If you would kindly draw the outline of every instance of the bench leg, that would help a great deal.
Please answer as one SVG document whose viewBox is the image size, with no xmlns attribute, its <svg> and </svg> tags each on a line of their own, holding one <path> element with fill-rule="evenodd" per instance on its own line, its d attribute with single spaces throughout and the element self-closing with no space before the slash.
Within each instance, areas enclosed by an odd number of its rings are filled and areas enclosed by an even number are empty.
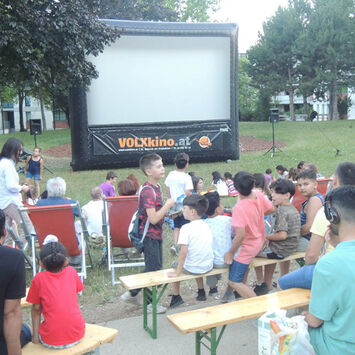
<svg viewBox="0 0 355 355">
<path fill-rule="evenodd" d="M 157 339 L 157 305 L 161 298 L 168 284 L 165 284 L 162 288 L 158 294 L 157 286 L 152 286 L 152 292 L 147 288 L 143 288 L 143 328 L 150 334 L 153 339 Z M 152 328 L 149 327 L 148 322 L 148 312 L 147 308 L 149 303 L 153 304 L 152 305 Z"/>
<path fill-rule="evenodd" d="M 196 355 L 200 355 L 201 353 L 201 344 L 207 348 L 210 352 L 211 355 L 216 355 L 217 353 L 217 348 L 225 330 L 226 326 L 227 325 L 224 325 L 221 330 L 217 338 L 217 331 L 216 327 L 210 329 L 210 334 L 209 336 L 208 331 L 197 331 L 195 335 L 195 349 Z M 204 338 L 211 344 L 205 344 L 202 340 Z"/>
</svg>

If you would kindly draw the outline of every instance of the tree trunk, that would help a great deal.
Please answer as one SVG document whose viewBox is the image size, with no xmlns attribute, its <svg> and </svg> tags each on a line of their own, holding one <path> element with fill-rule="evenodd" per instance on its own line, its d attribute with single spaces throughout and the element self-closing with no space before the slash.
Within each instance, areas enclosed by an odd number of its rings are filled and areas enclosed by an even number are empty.
<svg viewBox="0 0 355 355">
<path fill-rule="evenodd" d="M 307 96 L 305 95 L 303 95 L 303 104 L 304 114 L 306 114 L 307 115 L 306 120 L 307 122 L 309 118 L 309 113 L 307 100 Z"/>
<path fill-rule="evenodd" d="M 337 85 L 335 80 L 334 80 L 330 83 L 329 98 L 329 119 L 332 120 L 337 120 L 339 119 L 337 103 Z"/>
<path fill-rule="evenodd" d="M 19 119 L 20 131 L 22 132 L 26 131 L 24 124 L 23 109 L 23 103 L 25 95 L 23 91 L 19 91 L 18 93 L 19 103 Z"/>
<path fill-rule="evenodd" d="M 44 110 L 44 106 L 42 93 L 40 87 L 38 91 L 39 95 L 40 105 L 41 113 L 42 125 L 43 131 L 46 131 L 47 129 L 46 123 L 46 119 Z"/>
<path fill-rule="evenodd" d="M 294 90 L 293 86 L 290 86 L 289 91 L 290 110 L 290 116 L 292 121 L 295 121 L 296 119 L 295 115 L 294 100 Z"/>
</svg>

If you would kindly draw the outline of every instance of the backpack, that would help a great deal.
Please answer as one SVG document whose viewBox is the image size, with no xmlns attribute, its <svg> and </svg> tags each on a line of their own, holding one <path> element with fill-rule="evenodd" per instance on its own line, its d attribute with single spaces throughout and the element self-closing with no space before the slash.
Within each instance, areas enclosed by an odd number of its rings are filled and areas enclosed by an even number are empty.
<svg viewBox="0 0 355 355">
<path fill-rule="evenodd" d="M 139 229 L 139 217 L 141 210 L 139 206 L 140 200 L 140 195 L 142 190 L 147 187 L 151 188 L 153 190 L 155 198 L 156 200 L 156 195 L 154 190 L 152 187 L 148 186 L 144 186 L 139 189 L 138 207 L 131 219 L 128 229 L 128 237 L 133 246 L 136 248 L 139 253 L 142 253 L 144 248 L 143 249 L 143 244 L 150 222 L 148 216 L 144 229 L 143 234 L 140 234 Z"/>
</svg>

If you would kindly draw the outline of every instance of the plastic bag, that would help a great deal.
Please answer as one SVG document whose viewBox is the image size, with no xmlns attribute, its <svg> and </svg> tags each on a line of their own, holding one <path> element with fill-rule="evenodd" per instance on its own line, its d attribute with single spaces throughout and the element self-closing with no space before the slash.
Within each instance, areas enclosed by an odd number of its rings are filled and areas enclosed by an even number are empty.
<svg viewBox="0 0 355 355">
<path fill-rule="evenodd" d="M 274 312 L 268 312 L 259 318 L 258 323 L 258 355 L 314 355 L 315 353 L 310 341 L 308 330 L 308 326 L 303 316 L 295 316 L 291 318 L 286 317 L 286 310 L 279 310 Z"/>
</svg>

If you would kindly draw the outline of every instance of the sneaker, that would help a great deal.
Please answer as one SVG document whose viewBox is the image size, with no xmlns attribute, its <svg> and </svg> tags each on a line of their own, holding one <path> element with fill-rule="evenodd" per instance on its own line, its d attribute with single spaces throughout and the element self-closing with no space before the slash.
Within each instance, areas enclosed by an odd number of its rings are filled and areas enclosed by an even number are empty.
<svg viewBox="0 0 355 355">
<path fill-rule="evenodd" d="M 260 285 L 255 286 L 254 291 L 256 294 L 258 296 L 267 294 L 269 291 L 269 290 L 266 283 L 264 282 Z"/>
<path fill-rule="evenodd" d="M 170 253 L 171 251 L 172 256 L 176 256 L 178 255 L 178 251 L 176 246 L 174 245 L 172 245 L 170 249 Z"/>
<path fill-rule="evenodd" d="M 233 291 L 231 290 L 227 290 L 223 296 L 221 300 L 221 303 L 227 303 L 235 300 L 235 298 L 233 294 Z"/>
<path fill-rule="evenodd" d="M 178 307 L 180 305 L 184 303 L 184 302 L 181 296 L 179 295 L 173 295 L 171 301 L 170 306 L 168 307 L 173 308 Z"/>
<path fill-rule="evenodd" d="M 157 303 L 157 308 L 156 313 L 158 314 L 162 314 L 166 312 L 167 310 L 167 308 L 158 304 Z M 148 313 L 152 313 L 152 304 L 148 304 L 147 309 Z"/>
<path fill-rule="evenodd" d="M 122 301 L 131 303 L 137 305 L 142 305 L 142 301 L 141 300 L 138 296 L 138 293 L 136 296 L 132 296 L 130 292 L 131 291 L 126 291 L 125 293 L 120 296 L 120 297 Z"/>
<path fill-rule="evenodd" d="M 214 288 L 210 288 L 209 292 L 209 296 L 214 296 L 218 295 L 218 288 L 216 287 L 212 287 Z"/>
<path fill-rule="evenodd" d="M 204 289 L 199 289 L 198 292 L 198 294 L 196 298 L 197 301 L 206 301 L 207 297 L 206 299 L 206 294 Z"/>
</svg>

